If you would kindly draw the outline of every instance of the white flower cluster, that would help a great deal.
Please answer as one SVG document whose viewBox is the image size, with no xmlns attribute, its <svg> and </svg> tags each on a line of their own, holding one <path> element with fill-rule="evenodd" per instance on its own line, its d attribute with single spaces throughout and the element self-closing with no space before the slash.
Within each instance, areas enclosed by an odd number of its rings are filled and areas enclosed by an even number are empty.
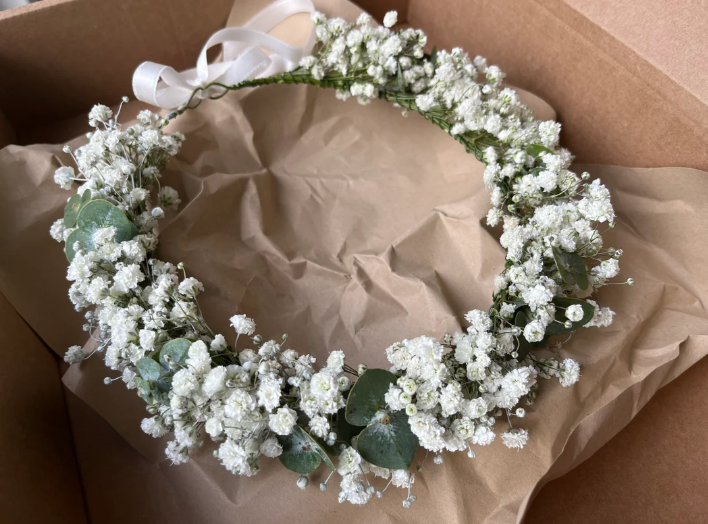
<svg viewBox="0 0 708 524">
<path fill-rule="evenodd" d="M 325 75 L 337 72 L 343 76 L 360 77 L 364 80 L 351 82 L 346 89 L 338 89 L 337 96 L 343 100 L 355 95 L 361 104 L 367 104 L 397 73 L 401 69 L 407 85 L 424 87 L 426 73 L 421 66 L 413 67 L 413 59 L 420 60 L 424 55 L 423 49 L 427 42 L 427 36 L 420 30 L 410 29 L 394 32 L 389 29 L 398 20 L 394 11 L 387 15 L 385 26 L 379 28 L 373 24 L 370 16 L 365 13 L 358 17 L 356 24 L 351 24 L 340 18 L 327 19 L 320 13 L 315 13 L 312 18 L 316 28 L 317 39 L 323 46 L 324 51 L 320 54 L 303 58 L 300 65 L 310 71 L 313 77 L 318 80 L 324 79 Z M 429 66 L 430 73 L 434 70 Z"/>
<path fill-rule="evenodd" d="M 226 468 L 234 474 L 250 476 L 258 472 L 260 454 L 273 458 L 281 454 L 282 448 L 276 437 L 290 435 L 298 421 L 296 406 L 303 410 L 309 418 L 309 432 L 334 446 L 338 436 L 331 429 L 328 417 L 337 412 L 344 404 L 342 393 L 351 387 L 348 378 L 340 375 L 343 367 L 343 352 L 333 352 L 328 360 L 328 365 L 317 373 L 313 368 L 314 358 L 308 355 L 300 355 L 292 349 L 284 349 L 273 340 L 259 344 L 258 350 L 246 349 L 238 352 L 238 364 L 211 366 L 211 357 L 205 353 L 209 363 L 200 371 L 187 360 L 187 367 L 177 372 L 173 378 L 170 407 L 172 416 L 188 420 L 191 429 L 203 424 L 206 431 L 213 440 L 222 442 L 215 454 Z M 252 333 L 256 329 L 253 320 L 241 316 L 232 317 L 232 324 Z M 189 441 L 180 441 L 180 445 L 186 450 L 192 447 Z M 178 442 L 180 433 L 175 431 Z"/>
<path fill-rule="evenodd" d="M 411 502 L 415 501 L 415 496 L 410 494 L 410 490 L 415 480 L 415 475 L 406 470 L 392 470 L 374 465 L 365 461 L 353 447 L 344 447 L 338 457 L 337 471 L 341 476 L 339 502 L 347 501 L 353 504 L 365 504 L 375 495 L 380 498 L 389 485 L 408 490 L 408 496 L 403 503 L 403 507 L 409 507 Z M 376 477 L 389 480 L 387 487 L 382 491 L 377 491 L 366 478 L 369 473 Z M 322 483 L 322 489 L 326 489 L 326 483 Z"/>
<path fill-rule="evenodd" d="M 469 456 L 474 456 L 471 445 L 487 446 L 495 440 L 495 418 L 505 412 L 509 416 L 524 416 L 523 407 L 512 412 L 523 397 L 533 398 L 536 389 L 537 367 L 533 362 L 522 362 L 507 358 L 513 348 L 513 337 L 509 332 L 496 335 L 492 332 L 493 323 L 488 314 L 475 309 L 466 315 L 471 324 L 466 333 L 456 333 L 446 346 L 432 337 L 420 337 L 394 344 L 385 351 L 392 366 L 391 371 L 400 376 L 396 384 L 390 386 L 385 399 L 391 410 L 404 410 L 408 414 L 411 428 L 425 449 L 435 452 L 468 450 Z M 564 362 L 562 385 L 570 385 L 579 379 L 579 368 L 573 360 Z M 544 369 L 560 369 L 554 359 L 547 359 L 542 364 Z M 512 440 L 505 432 L 502 439 L 507 446 L 511 442 L 519 443 L 520 439 Z M 528 435 L 522 430 L 511 430 L 516 434 Z M 523 444 L 509 447 L 523 447 Z"/>
<path fill-rule="evenodd" d="M 63 189 L 72 189 L 74 181 L 81 183 L 77 193 L 113 203 L 138 227 L 138 235 L 127 241 L 117 241 L 113 225 L 92 232 L 92 250 L 77 244 L 66 278 L 73 282 L 68 295 L 78 311 L 87 308 L 85 329 L 100 343 L 96 351 L 104 353 L 106 365 L 117 372 L 130 390 L 137 387 L 153 416 L 142 421 L 142 429 L 153 437 L 174 434 L 165 451 L 175 465 L 189 460 L 189 452 L 202 445 L 204 432 L 221 444 L 215 454 L 230 472 L 250 477 L 259 470 L 258 456 L 277 457 L 283 450 L 276 437 L 291 434 L 298 420 L 295 406 L 308 417 L 308 432 L 332 446 L 338 439 L 330 424 L 332 416 L 345 405 L 343 395 L 352 385 L 344 374 L 344 352 L 332 351 L 324 368 L 314 371 L 315 358 L 282 348 L 280 343 L 254 338 L 256 348 L 237 351 L 229 346 L 224 336 L 212 333 L 201 314 L 196 298 L 205 288 L 196 278 L 179 275 L 183 268 L 153 257 L 157 239 L 151 230 L 164 213 L 151 207 L 151 190 L 170 156 L 176 155 L 183 137 L 163 134 L 164 120 L 149 112 L 139 113 L 139 123 L 123 131 L 108 107 L 96 105 L 89 115 L 91 125 L 97 128 L 89 137 L 89 143 L 73 152 L 81 175 L 76 177 L 72 168 L 60 167 L 54 179 Z M 140 361 L 146 359 L 158 360 L 161 348 L 174 339 L 191 340 L 183 362 L 166 362 L 153 386 L 141 378 Z M 255 335 L 255 322 L 244 315 L 234 315 L 230 321 L 239 337 Z M 163 208 L 174 209 L 181 201 L 173 188 L 161 187 L 157 196 Z M 51 234 L 59 241 L 66 239 L 75 228 L 66 229 L 63 218 L 52 226 Z M 88 357 L 80 346 L 72 346 L 64 357 L 68 363 L 77 363 Z"/>
<path fill-rule="evenodd" d="M 553 335 L 571 333 L 580 326 L 608 326 L 615 313 L 588 298 L 619 273 L 620 250 L 603 247 L 600 225 L 613 226 L 615 216 L 606 186 L 569 171 L 572 155 L 558 146 L 560 123 L 536 121 L 512 90 L 503 87 L 503 73 L 480 57 L 471 60 L 460 48 L 425 55 L 426 35 L 418 29 L 391 30 L 398 18 L 392 11 L 379 28 L 364 14 L 354 23 L 313 14 L 318 42 L 316 54 L 303 59 L 298 70 L 258 81 L 264 83 L 308 83 L 335 88 L 340 99 L 355 96 L 364 104 L 376 96 L 422 114 L 456 139 L 486 165 L 483 181 L 492 194 L 488 225 L 504 224 L 501 244 L 507 251 L 505 270 L 495 279 L 494 303 L 488 312 L 473 310 L 466 315 L 468 330 L 439 339 L 423 336 L 394 344 L 385 351 L 396 379 L 383 398 L 389 412 L 405 411 L 410 428 L 422 447 L 435 453 L 434 463 L 441 463 L 443 450 L 473 452 L 472 445 L 487 446 L 496 439 L 496 419 L 503 416 L 510 426 L 500 437 L 507 448 L 522 449 L 530 438 L 527 430 L 513 427 L 512 419 L 526 416 L 520 402 L 532 403 L 537 394 L 537 379 L 556 377 L 564 388 L 579 381 L 579 363 L 554 356 L 542 358 L 529 351 L 533 343 L 543 347 Z M 286 335 L 280 343 L 257 335 L 255 321 L 242 314 L 230 318 L 237 337 L 233 346 L 209 328 L 196 299 L 205 287 L 177 265 L 155 259 L 157 221 L 182 203 L 176 190 L 159 184 L 160 173 L 185 139 L 181 134 L 164 134 L 165 119 L 144 110 L 138 116 L 139 123 L 123 129 L 108 107 L 99 105 L 90 110 L 88 143 L 72 153 L 79 170 L 61 166 L 55 173 L 56 184 L 69 191 L 79 184 L 63 219 L 53 224 L 49 234 L 58 241 L 68 241 L 70 298 L 77 310 L 89 309 L 84 327 L 99 344 L 88 356 L 80 346 L 69 347 L 64 360 L 74 364 L 103 351 L 106 365 L 145 400 L 152 416 L 143 420 L 141 429 L 156 438 L 173 433 L 165 452 L 175 465 L 188 461 L 190 452 L 203 444 L 205 433 L 219 445 L 214 454 L 231 473 L 250 477 L 259 471 L 260 456 L 288 458 L 287 445 L 304 433 L 316 449 L 338 455 L 337 471 L 341 476 L 339 500 L 361 505 L 382 494 L 368 482 L 369 473 L 409 492 L 403 507 L 416 500 L 410 491 L 416 477 L 406 470 L 390 470 L 365 461 L 356 449 L 356 440 L 336 434 L 352 383 L 347 375 L 360 376 L 367 368 L 351 369 L 340 350 L 331 352 L 324 367 L 316 370 L 314 357 L 285 348 Z M 98 200 L 118 215 L 103 227 L 82 229 L 81 209 Z M 309 480 L 303 475 L 296 484 L 304 489 Z M 242 336 L 246 342 L 252 348 L 237 349 Z"/>
<path fill-rule="evenodd" d="M 78 168 L 79 174 L 71 166 L 63 166 L 55 171 L 54 181 L 65 190 L 73 190 L 75 182 L 79 182 L 77 193 L 82 195 L 88 190 L 91 199 L 104 199 L 114 204 L 125 213 L 141 231 L 151 232 L 159 218 L 165 213 L 158 207 L 148 209 L 150 197 L 148 188 L 157 183 L 161 173 L 170 158 L 179 152 L 184 136 L 180 132 L 169 135 L 162 133 L 162 128 L 167 122 L 159 116 L 148 111 L 141 111 L 138 116 L 139 123 L 123 129 L 114 117 L 111 108 L 98 104 L 89 113 L 89 123 L 96 130 L 87 134 L 88 143 L 73 152 L 69 146 L 64 146 L 64 151 L 72 154 Z M 64 220 L 60 218 L 50 228 L 51 237 L 60 242 L 66 240 L 74 229 L 65 227 Z M 167 200 L 168 209 L 180 202 L 174 189 L 166 186 L 160 189 L 160 202 Z M 154 248 L 152 239 L 148 246 Z"/>
</svg>

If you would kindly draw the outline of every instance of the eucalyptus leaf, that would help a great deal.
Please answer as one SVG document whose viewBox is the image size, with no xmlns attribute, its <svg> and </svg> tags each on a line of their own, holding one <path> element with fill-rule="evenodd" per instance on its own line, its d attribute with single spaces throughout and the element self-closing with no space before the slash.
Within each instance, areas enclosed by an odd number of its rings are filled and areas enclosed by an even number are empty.
<svg viewBox="0 0 708 524">
<path fill-rule="evenodd" d="M 418 437 L 411 431 L 407 415 L 402 411 L 397 411 L 384 416 L 361 432 L 357 439 L 357 450 L 365 460 L 377 466 L 392 469 L 408 469 L 413 461 L 419 446 Z"/>
<path fill-rule="evenodd" d="M 591 321 L 595 311 L 595 307 L 586 301 L 567 297 L 556 297 L 552 300 L 556 307 L 555 317 L 556 321 L 549 324 L 546 329 L 546 337 L 570 333 L 574 331 Z M 571 328 L 566 328 L 564 324 L 568 320 L 565 315 L 567 308 L 572 305 L 579 305 L 583 310 L 583 316 L 581 320 L 576 322 L 571 322 Z"/>
<path fill-rule="evenodd" d="M 91 191 L 87 190 L 81 195 L 77 194 L 71 197 L 66 204 L 64 211 L 64 226 L 67 228 L 72 228 L 76 227 L 78 215 L 81 208 L 89 202 L 91 198 Z"/>
<path fill-rule="evenodd" d="M 543 154 L 548 153 L 553 154 L 553 151 L 546 147 L 539 144 L 532 144 L 527 147 L 527 153 L 536 158 Z"/>
<path fill-rule="evenodd" d="M 563 281 L 570 285 L 575 285 L 584 290 L 588 288 L 589 282 L 585 261 L 581 256 L 575 253 L 570 253 L 554 247 L 553 253 L 556 265 Z"/>
<path fill-rule="evenodd" d="M 98 199 L 87 203 L 81 210 L 78 216 L 77 223 L 78 227 L 87 231 L 95 231 L 99 229 L 111 226 L 116 227 L 116 242 L 121 242 L 130 238 L 130 234 L 133 230 L 132 225 L 125 215 L 119 208 L 107 201 Z"/>
<path fill-rule="evenodd" d="M 279 457 L 280 462 L 289 470 L 302 474 L 308 474 L 314 471 L 323 460 L 330 470 L 334 470 L 334 466 L 331 460 L 327 454 L 311 435 L 299 426 L 295 426 L 292 434 L 284 436 L 276 437 L 284 450 Z"/>
<path fill-rule="evenodd" d="M 346 418 L 346 412 L 345 408 L 341 408 L 337 413 L 336 430 L 338 439 L 350 444 L 352 439 L 361 433 L 365 426 L 356 426 L 349 423 Z"/>
<path fill-rule="evenodd" d="M 152 392 L 150 388 L 150 384 L 146 381 L 139 377 L 136 377 L 132 380 L 135 382 L 135 386 L 143 397 L 144 398 L 148 398 Z"/>
<path fill-rule="evenodd" d="M 397 377 L 391 372 L 381 369 L 367 369 L 358 379 L 353 386 L 348 397 L 346 407 L 346 419 L 349 424 L 356 426 L 365 426 L 369 424 L 379 411 L 386 408 L 386 404 L 384 397 L 391 384 L 395 384 Z"/>
<path fill-rule="evenodd" d="M 121 242 L 132 239 L 138 232 L 136 225 L 132 224 L 121 210 L 106 200 L 99 199 L 88 202 L 80 208 L 77 219 L 77 230 L 67 239 L 66 248 L 67 257 L 71 262 L 75 255 L 73 244 L 77 240 L 81 241 L 84 251 L 90 251 L 95 249 L 93 234 L 100 229 L 111 226 L 116 229 L 115 242 Z M 82 232 L 77 234 L 78 230 Z"/>
<path fill-rule="evenodd" d="M 85 250 L 88 245 L 93 246 L 92 235 L 89 233 L 81 229 L 77 229 L 71 233 L 67 239 L 65 245 L 65 252 L 68 259 L 70 263 L 74 258 L 75 254 L 74 246 L 76 242 L 80 242 L 80 243 Z"/>
<path fill-rule="evenodd" d="M 160 377 L 161 373 L 161 369 L 159 364 L 152 359 L 148 358 L 143 358 L 138 360 L 136 364 L 137 369 L 142 379 L 146 381 L 157 381 Z"/>
<path fill-rule="evenodd" d="M 170 376 L 166 376 L 168 377 L 163 377 L 157 380 L 156 384 L 158 389 L 162 392 L 167 393 L 170 391 L 172 383 L 172 377 Z"/>
<path fill-rule="evenodd" d="M 85 190 L 81 195 L 81 207 L 83 207 L 91 201 L 92 197 L 92 191 L 90 190 Z"/>
<path fill-rule="evenodd" d="M 179 338 L 168 341 L 162 348 L 159 355 L 159 362 L 164 368 L 169 369 L 169 365 L 166 359 L 168 355 L 171 361 L 177 363 L 183 363 L 186 359 L 189 349 L 192 343 L 190 340 L 183 338 Z"/>
</svg>

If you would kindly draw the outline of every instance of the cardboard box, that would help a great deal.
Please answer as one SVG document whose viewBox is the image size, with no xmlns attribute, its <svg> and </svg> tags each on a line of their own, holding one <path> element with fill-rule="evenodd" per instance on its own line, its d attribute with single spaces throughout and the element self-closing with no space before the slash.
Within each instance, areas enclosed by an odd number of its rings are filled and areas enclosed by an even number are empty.
<svg viewBox="0 0 708 524">
<path fill-rule="evenodd" d="M 628 166 L 685 166 L 708 170 L 705 130 L 708 125 L 708 69 L 705 64 L 708 37 L 708 15 L 698 1 L 516 0 L 481 1 L 363 0 L 358 3 L 380 17 L 388 8 L 398 9 L 400 19 L 426 30 L 437 47 L 459 46 L 487 57 L 507 71 L 509 82 L 540 95 L 554 106 L 565 129 L 564 141 L 582 162 L 617 164 Z M 60 378 L 64 368 L 4 298 L 0 296 L 0 319 L 5 337 L 5 364 L 0 372 L 0 443 L 0 512 L 5 522 L 180 522 L 180 501 L 175 499 L 164 478 L 81 400 L 62 390 Z M 0 14 L 0 145 L 58 142 L 76 135 L 77 123 L 96 100 L 115 100 L 129 91 L 132 71 L 144 59 L 169 64 L 178 69 L 189 67 L 208 36 L 224 25 L 233 0 L 206 0 L 198 4 L 184 0 L 47 0 Z M 705 412 L 706 385 L 699 379 L 707 364 L 702 362 L 662 392 L 621 435 L 561 481 L 549 484 L 530 513 L 528 522 L 699 522 L 708 510 L 702 491 L 701 460 L 708 447 L 698 430 L 705 425 L 695 413 Z M 253 9 L 253 2 L 241 2 L 243 10 Z"/>
</svg>

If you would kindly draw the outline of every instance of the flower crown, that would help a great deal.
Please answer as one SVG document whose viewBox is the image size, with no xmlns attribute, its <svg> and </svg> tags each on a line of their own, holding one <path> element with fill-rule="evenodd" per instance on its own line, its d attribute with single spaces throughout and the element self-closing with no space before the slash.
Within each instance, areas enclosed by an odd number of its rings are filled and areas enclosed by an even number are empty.
<svg viewBox="0 0 708 524">
<path fill-rule="evenodd" d="M 508 448 L 524 448 L 530 435 L 515 423 L 526 415 L 521 401 L 531 405 L 539 392 L 538 378 L 556 377 L 565 388 L 579 380 L 579 363 L 558 357 L 558 336 L 568 338 L 580 327 L 609 326 L 615 313 L 588 298 L 617 274 L 621 250 L 603 247 L 599 226 L 613 227 L 614 215 L 608 190 L 597 180 L 570 172 L 571 154 L 558 146 L 560 123 L 536 121 L 512 89 L 502 87 L 503 73 L 480 56 L 472 60 L 461 50 L 424 52 L 428 38 L 419 29 L 390 30 L 396 23 L 396 12 L 389 12 L 380 28 L 364 13 L 353 23 L 315 13 L 316 49 L 291 71 L 230 84 L 215 82 L 196 88 L 187 102 L 164 118 L 143 110 L 134 126 L 121 127 L 109 108 L 99 105 L 90 111 L 88 143 L 71 153 L 79 169 L 60 167 L 54 179 L 65 190 L 79 189 L 67 202 L 64 217 L 51 226 L 51 236 L 67 245 L 69 296 L 78 311 L 87 309 L 85 329 L 97 343 L 89 355 L 79 346 L 70 347 L 64 358 L 74 364 L 101 351 L 109 368 L 116 371 L 129 389 L 136 389 L 152 416 L 142 421 L 142 430 L 154 437 L 172 434 L 165 452 L 174 465 L 184 463 L 203 442 L 205 433 L 219 445 L 213 455 L 232 473 L 249 477 L 259 472 L 260 456 L 277 457 L 285 467 L 300 474 L 296 485 L 305 489 L 309 475 L 323 462 L 332 472 L 319 487 L 324 491 L 334 471 L 341 475 L 339 500 L 361 505 L 393 485 L 406 490 L 404 508 L 415 500 L 411 467 L 419 447 L 434 454 L 434 463 L 442 463 L 444 451 L 465 451 L 474 458 L 476 446 L 489 446 L 497 435 L 497 419 L 505 419 L 501 439 Z M 390 371 L 350 365 L 342 351 L 332 351 L 323 367 L 316 367 L 315 358 L 286 347 L 287 334 L 279 342 L 256 335 L 255 321 L 242 314 L 230 318 L 237 335 L 233 343 L 210 329 L 196 300 L 205 287 L 182 266 L 156 259 L 155 223 L 181 203 L 176 190 L 159 184 L 162 170 L 179 151 L 184 135 L 163 133 L 168 122 L 201 102 L 202 97 L 219 98 L 231 90 L 271 84 L 308 84 L 335 89 L 338 99 L 357 98 L 363 105 L 378 97 L 424 117 L 450 135 L 485 164 L 484 182 L 491 195 L 490 226 L 504 225 L 500 243 L 507 250 L 505 269 L 496 278 L 492 304 L 488 311 L 474 310 L 465 315 L 469 328 L 439 339 L 424 335 L 398 342 L 385 349 Z M 375 477 L 388 479 L 385 489 L 374 487 Z M 150 204 L 156 187 L 159 206 Z"/>
</svg>

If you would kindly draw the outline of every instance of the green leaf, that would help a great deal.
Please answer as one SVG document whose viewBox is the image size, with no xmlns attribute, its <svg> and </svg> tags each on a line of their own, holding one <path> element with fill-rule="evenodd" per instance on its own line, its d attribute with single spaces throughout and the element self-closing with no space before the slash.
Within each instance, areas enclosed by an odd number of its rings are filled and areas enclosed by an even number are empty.
<svg viewBox="0 0 708 524">
<path fill-rule="evenodd" d="M 169 355 L 171 362 L 182 363 L 186 360 L 186 358 L 190 347 L 192 343 L 190 340 L 183 338 L 178 338 L 168 341 L 162 348 L 159 355 L 159 362 L 164 368 L 169 369 L 169 365 L 165 358 Z"/>
<path fill-rule="evenodd" d="M 546 147 L 539 144 L 532 144 L 527 147 L 527 153 L 536 158 L 543 154 L 548 153 L 553 154 L 553 151 Z"/>
<path fill-rule="evenodd" d="M 357 450 L 365 460 L 380 467 L 392 469 L 408 469 L 413 461 L 419 446 L 418 438 L 411 431 L 407 415 L 402 410 L 386 415 L 362 431 L 357 438 Z"/>
<path fill-rule="evenodd" d="M 384 397 L 389 388 L 390 384 L 395 384 L 397 377 L 391 372 L 381 369 L 369 369 L 360 376 L 351 389 L 346 406 L 346 421 L 355 426 L 367 426 L 374 418 L 378 411 L 386 408 L 386 403 Z"/>
<path fill-rule="evenodd" d="M 520 360 L 526 357 L 533 345 L 522 334 L 515 338 L 516 344 L 517 359 Z M 514 325 L 523 329 L 530 321 L 530 310 L 525 306 L 517 311 L 515 318 Z"/>
<path fill-rule="evenodd" d="M 334 466 L 330 458 L 321 446 L 303 429 L 299 426 L 295 426 L 292 434 L 284 436 L 277 436 L 277 438 L 283 448 L 283 452 L 279 457 L 280 461 L 287 469 L 302 474 L 308 474 L 314 471 L 323 459 L 329 470 L 334 470 Z"/>
<path fill-rule="evenodd" d="M 67 228 L 72 228 L 76 227 L 78 215 L 82 207 L 86 205 L 91 199 L 91 191 L 87 190 L 81 195 L 77 194 L 71 197 L 66 204 L 64 211 L 64 226 Z"/>
<path fill-rule="evenodd" d="M 91 201 L 92 197 L 92 191 L 90 190 L 86 190 L 82 193 L 81 200 L 81 208 L 82 208 Z"/>
<path fill-rule="evenodd" d="M 74 245 L 76 242 L 80 242 L 84 248 L 89 245 L 93 246 L 91 235 L 85 231 L 80 229 L 77 229 L 71 233 L 67 239 L 65 245 L 65 251 L 67 258 L 71 263 L 75 255 Z"/>
<path fill-rule="evenodd" d="M 161 373 L 161 369 L 158 363 L 153 360 L 149 358 L 143 358 L 137 361 L 136 366 L 139 373 L 143 380 L 148 381 L 157 381 L 160 377 Z"/>
<path fill-rule="evenodd" d="M 148 399 L 151 393 L 151 388 L 148 382 L 144 380 L 140 377 L 135 377 L 134 380 L 136 386 L 142 397 Z"/>
<path fill-rule="evenodd" d="M 553 253 L 556 265 L 563 281 L 570 285 L 575 285 L 584 290 L 588 288 L 589 282 L 585 261 L 581 256 L 575 253 L 570 253 L 554 247 Z"/>
<path fill-rule="evenodd" d="M 436 46 L 434 46 L 430 55 L 429 61 L 435 66 L 436 65 L 437 55 L 437 50 Z"/>
<path fill-rule="evenodd" d="M 78 227 L 87 231 L 93 232 L 99 229 L 111 226 L 116 227 L 116 242 L 121 242 L 132 238 L 131 233 L 137 230 L 120 209 L 106 200 L 95 200 L 86 204 L 81 210 L 78 216 L 77 223 Z"/>
<path fill-rule="evenodd" d="M 121 210 L 106 200 L 94 200 L 87 203 L 79 210 L 77 221 L 78 230 L 73 233 L 67 240 L 66 247 L 67 258 L 72 261 L 75 255 L 73 243 L 77 241 L 81 242 L 85 251 L 90 251 L 94 249 L 93 235 L 97 230 L 111 226 L 116 228 L 115 242 L 121 242 L 132 239 L 138 232 L 136 225 L 132 224 Z"/>
<path fill-rule="evenodd" d="M 341 408 L 337 413 L 336 430 L 338 437 L 338 439 L 351 444 L 351 440 L 356 436 L 359 435 L 364 428 L 364 426 L 356 426 L 349 423 L 346 418 L 346 412 L 345 408 Z"/>
<path fill-rule="evenodd" d="M 548 325 L 546 329 L 546 337 L 569 333 L 574 331 L 586 324 L 593 318 L 595 310 L 594 306 L 583 300 L 565 297 L 554 297 L 553 302 L 556 306 L 556 311 L 555 315 L 556 321 Z M 583 318 L 577 322 L 572 322 L 570 328 L 566 328 L 564 323 L 568 320 L 565 315 L 566 309 L 572 305 L 580 305 L 583 310 Z"/>
<path fill-rule="evenodd" d="M 162 392 L 167 393 L 170 391 L 172 383 L 172 377 L 170 376 L 165 377 L 163 376 L 162 378 L 158 379 L 156 384 L 158 389 Z"/>
</svg>

